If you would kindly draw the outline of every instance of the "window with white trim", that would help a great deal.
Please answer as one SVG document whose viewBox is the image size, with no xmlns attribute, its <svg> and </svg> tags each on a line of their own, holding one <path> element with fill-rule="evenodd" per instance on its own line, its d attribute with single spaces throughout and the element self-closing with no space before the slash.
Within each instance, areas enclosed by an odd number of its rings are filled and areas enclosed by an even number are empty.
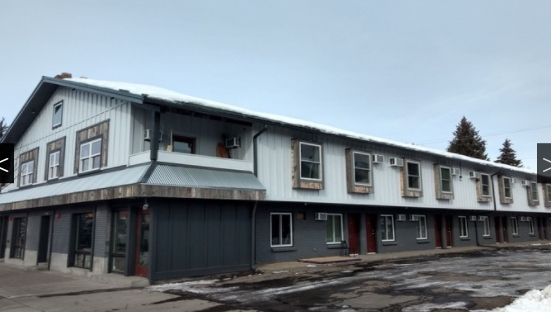
<svg viewBox="0 0 551 312">
<path fill-rule="evenodd" d="M 293 240 L 292 213 L 270 213 L 271 223 L 271 243 L 270 241 L 271 247 L 287 247 L 293 245 Z"/>
<path fill-rule="evenodd" d="M 483 226 L 484 224 L 483 232 L 483 236 L 487 236 L 486 237 L 491 235 L 490 232 L 490 221 L 488 217 L 487 216 L 483 216 Z"/>
<path fill-rule="evenodd" d="M 55 104 L 53 108 L 53 112 L 52 127 L 54 128 L 58 127 L 62 125 L 63 103 L 62 100 L 61 102 Z"/>
<path fill-rule="evenodd" d="M 538 198 L 537 183 L 535 182 L 531 182 L 530 185 L 530 192 L 532 201 L 537 201 L 540 199 Z"/>
<path fill-rule="evenodd" d="M 407 173 L 406 171 L 407 181 L 407 187 L 408 189 L 417 190 L 421 190 L 421 180 L 420 163 L 418 162 L 406 161 L 406 167 Z"/>
<path fill-rule="evenodd" d="M 342 229 L 343 231 L 342 220 L 342 214 L 327 214 L 326 229 L 326 244 L 334 244 L 341 243 L 343 239 L 343 234 Z"/>
<path fill-rule="evenodd" d="M 21 172 L 21 177 L 20 186 L 24 186 L 32 184 L 34 180 L 34 160 L 32 160 L 21 164 Z"/>
<path fill-rule="evenodd" d="M 395 241 L 394 222 L 393 215 L 381 215 L 380 221 L 381 223 L 381 230 L 382 236 L 381 234 L 382 241 Z"/>
<path fill-rule="evenodd" d="M 366 185 L 371 185 L 371 155 L 366 153 L 357 152 L 353 152 L 354 174 L 354 178 L 355 184 Z"/>
<path fill-rule="evenodd" d="M 532 217 L 527 217 L 527 219 L 529 226 L 529 233 L 530 235 L 534 235 L 535 234 L 535 230 L 534 221 Z"/>
<path fill-rule="evenodd" d="M 441 187 L 441 191 L 444 193 L 453 193 L 452 182 L 452 177 L 451 168 L 449 167 L 440 166 L 440 174 L 441 184 L 440 182 Z"/>
<path fill-rule="evenodd" d="M 511 217 L 512 234 L 514 235 L 518 235 L 518 222 L 517 217 Z"/>
<path fill-rule="evenodd" d="M 417 215 L 418 220 L 417 235 L 417 239 L 426 239 L 428 238 L 427 233 L 427 229 L 426 216 L 424 215 Z"/>
<path fill-rule="evenodd" d="M 85 172 L 95 170 L 100 168 L 101 162 L 102 140 L 103 139 L 99 138 L 85 143 L 80 144 L 80 163 L 79 172 Z"/>
<path fill-rule="evenodd" d="M 50 153 L 49 157 L 48 170 L 48 179 L 52 179 L 57 178 L 59 177 L 60 161 L 60 151 L 55 151 Z"/>
<path fill-rule="evenodd" d="M 546 184 L 545 187 L 545 191 L 547 196 L 546 197 L 546 207 L 547 207 L 551 206 L 551 184 Z"/>
<path fill-rule="evenodd" d="M 321 145 L 314 144 L 308 143 L 300 142 L 300 175 L 301 179 L 318 180 L 322 180 L 322 164 L 321 149 Z"/>
<path fill-rule="evenodd" d="M 483 196 L 490 196 L 490 176 L 487 174 L 481 174 L 482 195 Z"/>
<path fill-rule="evenodd" d="M 460 237 L 463 238 L 467 238 L 468 236 L 468 226 L 467 217 L 465 216 L 459 216 L 460 233 Z"/>
<path fill-rule="evenodd" d="M 511 183 L 511 179 L 507 177 L 503 177 L 503 183 L 504 193 L 504 197 L 508 199 L 512 199 Z"/>
</svg>

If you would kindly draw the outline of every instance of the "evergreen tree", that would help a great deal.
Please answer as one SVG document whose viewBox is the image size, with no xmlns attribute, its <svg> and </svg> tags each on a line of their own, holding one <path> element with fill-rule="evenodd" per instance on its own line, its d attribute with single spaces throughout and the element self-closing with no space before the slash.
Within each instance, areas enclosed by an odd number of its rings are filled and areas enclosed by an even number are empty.
<svg viewBox="0 0 551 312">
<path fill-rule="evenodd" d="M 447 149 L 448 153 L 449 152 L 460 154 L 471 157 L 485 160 L 489 160 L 486 153 L 486 141 L 479 136 L 478 132 L 470 122 L 463 115 L 463 117 L 457 126 L 456 131 L 452 134 L 454 134 L 454 139 L 450 143 Z"/>
<path fill-rule="evenodd" d="M 2 118 L 0 121 L 0 138 L 2 138 L 4 134 L 7 130 L 8 129 L 8 125 L 5 122 L 5 118 Z"/>
<path fill-rule="evenodd" d="M 516 151 L 510 146 L 512 145 L 509 139 L 506 139 L 503 144 L 503 146 L 500 150 L 501 154 L 500 155 L 495 162 L 509 165 L 517 167 L 522 167 L 522 161 L 516 159 Z"/>
</svg>

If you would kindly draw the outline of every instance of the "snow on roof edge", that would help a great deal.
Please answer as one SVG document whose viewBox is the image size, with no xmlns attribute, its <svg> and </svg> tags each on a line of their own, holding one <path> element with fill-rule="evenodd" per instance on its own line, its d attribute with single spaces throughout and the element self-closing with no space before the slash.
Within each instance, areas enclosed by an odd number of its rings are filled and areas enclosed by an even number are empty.
<svg viewBox="0 0 551 312">
<path fill-rule="evenodd" d="M 208 108 L 240 114 L 246 117 L 261 119 L 272 122 L 296 126 L 302 128 L 307 128 L 319 131 L 323 133 L 351 138 L 390 146 L 434 155 L 456 160 L 464 161 L 481 165 L 504 169 L 533 175 L 537 175 L 537 172 L 530 170 L 492 162 L 466 156 L 430 148 L 413 145 L 357 133 L 325 125 L 289 117 L 266 113 L 258 112 L 223 103 L 187 95 L 173 91 L 158 87 L 140 84 L 121 82 L 106 81 L 86 78 L 65 78 L 64 80 L 118 91 L 123 90 L 133 94 L 147 97 L 177 104 L 182 103 L 192 104 Z"/>
</svg>

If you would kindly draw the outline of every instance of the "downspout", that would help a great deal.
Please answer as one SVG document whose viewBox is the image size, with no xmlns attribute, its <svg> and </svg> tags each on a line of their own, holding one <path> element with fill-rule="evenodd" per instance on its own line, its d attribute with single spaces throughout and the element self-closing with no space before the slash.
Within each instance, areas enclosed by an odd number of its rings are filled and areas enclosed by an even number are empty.
<svg viewBox="0 0 551 312">
<path fill-rule="evenodd" d="M 495 172 L 497 173 L 493 173 L 490 177 L 491 179 L 492 193 L 492 197 L 494 208 L 494 212 L 497 213 L 497 206 L 495 193 L 494 182 L 493 177 L 501 173 L 502 172 Z M 501 229 L 499 235 L 501 236 L 503 235 L 503 231 Z M 494 234 L 495 232 L 495 228 L 496 224 L 494 224 Z M 496 237 L 496 244 L 498 241 L 498 237 Z M 500 217 L 500 221 L 501 223 L 501 219 Z M 495 215 L 493 216 L 495 217 Z M 493 219 L 495 220 L 495 218 Z"/>
<path fill-rule="evenodd" d="M 156 162 L 158 158 L 159 143 L 160 123 L 160 111 L 154 111 L 153 114 L 153 132 L 150 147 L 150 159 L 152 162 Z"/>
<path fill-rule="evenodd" d="M 254 272 L 257 269 L 255 265 L 256 255 L 256 213 L 258 204 L 258 200 L 256 200 L 253 208 L 251 224 L 251 268 Z M 264 128 L 257 133 L 253 137 L 253 172 L 256 177 L 258 177 L 258 170 L 257 157 L 258 159 L 257 152 L 258 154 L 257 147 L 257 138 L 261 135 L 267 130 L 267 126 L 265 124 Z"/>
</svg>

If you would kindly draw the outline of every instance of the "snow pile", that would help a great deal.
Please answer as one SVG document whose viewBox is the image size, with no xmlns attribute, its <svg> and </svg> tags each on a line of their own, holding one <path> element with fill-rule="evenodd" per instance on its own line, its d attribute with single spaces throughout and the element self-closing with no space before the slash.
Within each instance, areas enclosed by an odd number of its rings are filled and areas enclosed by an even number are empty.
<svg viewBox="0 0 551 312">
<path fill-rule="evenodd" d="M 492 310 L 494 312 L 547 312 L 551 311 L 551 284 L 542 290 L 532 290 L 528 292 L 522 296 L 518 298 L 511 304 L 505 307 Z"/>
</svg>

